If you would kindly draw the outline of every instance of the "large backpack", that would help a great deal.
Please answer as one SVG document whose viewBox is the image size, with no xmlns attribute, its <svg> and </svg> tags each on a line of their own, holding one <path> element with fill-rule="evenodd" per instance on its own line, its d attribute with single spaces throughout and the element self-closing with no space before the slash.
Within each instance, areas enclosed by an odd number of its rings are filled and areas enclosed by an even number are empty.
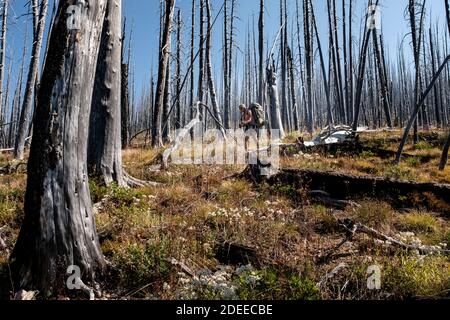
<svg viewBox="0 0 450 320">
<path fill-rule="evenodd" d="M 265 126 L 264 115 L 264 111 L 261 105 L 260 105 L 256 103 L 252 103 L 250 107 L 250 111 L 252 112 L 253 122 L 253 123 L 256 127 L 261 129 L 262 128 Z"/>
</svg>

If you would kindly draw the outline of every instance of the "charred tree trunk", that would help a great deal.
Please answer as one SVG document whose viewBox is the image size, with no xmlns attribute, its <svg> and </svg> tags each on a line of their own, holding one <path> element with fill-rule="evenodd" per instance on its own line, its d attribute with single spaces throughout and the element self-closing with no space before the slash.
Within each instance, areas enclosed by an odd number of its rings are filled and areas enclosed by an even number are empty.
<svg viewBox="0 0 450 320">
<path fill-rule="evenodd" d="M 155 147 L 160 147 L 163 145 L 162 136 L 162 123 L 165 92 L 165 87 L 167 75 L 167 69 L 169 64 L 170 52 L 170 38 L 175 4 L 175 0 L 165 0 L 165 19 L 162 33 L 162 37 L 158 71 L 158 79 L 156 89 L 154 112 L 153 116 L 152 139 L 152 145 Z"/>
<path fill-rule="evenodd" d="M 362 95 L 367 59 L 367 55 L 369 44 L 371 32 L 374 30 L 370 27 L 366 23 L 362 45 L 360 54 L 359 59 L 359 68 L 356 88 L 355 97 L 355 104 L 354 108 L 355 112 L 353 126 L 353 131 L 356 132 L 359 124 L 359 118 L 361 106 Z M 370 21 L 368 19 L 374 18 L 375 12 L 368 12 L 366 21 Z M 369 8 L 371 5 L 373 1 L 369 0 Z M 375 6 L 378 6 L 379 0 L 377 0 Z"/>
<path fill-rule="evenodd" d="M 37 79 L 40 60 L 40 56 L 42 44 L 48 5 L 48 0 L 43 0 L 39 7 L 38 0 L 33 0 L 32 3 L 34 14 L 33 13 L 34 21 L 33 23 L 34 27 L 34 36 L 31 60 L 29 66 L 28 77 L 25 90 L 25 94 L 19 123 L 14 156 L 17 159 L 23 159 L 24 155 L 25 141 L 27 137 L 30 124 L 29 118 L 34 100 L 33 93 L 33 89 Z"/>
<path fill-rule="evenodd" d="M 88 163 L 90 175 L 101 177 L 102 181 L 108 186 L 115 183 L 121 186 L 125 186 L 122 164 L 121 125 L 121 86 L 122 88 L 121 67 L 122 43 L 121 36 L 122 32 L 121 23 L 121 0 L 107 0 L 107 5 L 98 59 L 92 103 L 90 119 L 90 124 L 88 154 Z"/>
<path fill-rule="evenodd" d="M 4 134 L 4 130 L 3 126 L 5 117 L 5 112 L 3 104 L 3 87 L 5 67 L 6 51 L 7 22 L 8 11 L 9 5 L 9 0 L 3 0 L 2 13 L 2 20 L 0 40 L 0 147 L 4 145 L 5 141 L 3 141 Z"/>
<path fill-rule="evenodd" d="M 265 111 L 265 85 L 264 62 L 264 54 L 265 56 L 264 49 L 264 24 L 265 4 L 265 0 L 260 0 L 260 9 L 258 25 L 259 35 L 258 41 L 259 59 L 259 79 L 258 90 L 258 100 L 261 105 Z"/>
<path fill-rule="evenodd" d="M 21 231 L 11 257 L 11 266 L 15 290 L 38 290 L 46 297 L 54 294 L 63 289 L 64 279 L 68 267 L 73 265 L 80 267 L 83 281 L 93 282 L 97 272 L 104 269 L 105 263 L 99 243 L 94 220 L 87 176 L 87 166 L 88 116 L 90 112 L 98 52 L 106 4 L 106 0 L 99 0 L 79 6 L 84 19 L 80 30 L 68 30 L 66 13 L 70 5 L 75 5 L 77 1 L 59 1 L 55 25 L 49 38 L 50 44 L 42 79 L 35 119 L 34 133 L 28 165 L 28 181 L 24 207 L 25 215 Z"/>
<path fill-rule="evenodd" d="M 182 82 L 181 75 L 181 35 L 182 27 L 181 10 L 178 10 L 177 17 L 177 24 L 176 59 L 176 74 L 175 78 L 176 80 L 176 91 L 177 95 L 181 95 L 181 80 Z M 176 108 L 175 129 L 180 129 L 183 125 L 181 105 L 181 101 L 180 97 L 177 97 Z"/>
<path fill-rule="evenodd" d="M 223 126 L 222 117 L 219 107 L 213 76 L 213 73 L 211 61 L 211 46 L 212 26 L 211 7 L 210 0 L 206 0 L 206 12 L 208 29 L 206 41 L 206 63 L 208 83 L 210 98 L 212 103 L 214 116 L 216 121 L 216 127 L 221 131 L 223 136 L 226 137 L 226 134 Z"/>
</svg>

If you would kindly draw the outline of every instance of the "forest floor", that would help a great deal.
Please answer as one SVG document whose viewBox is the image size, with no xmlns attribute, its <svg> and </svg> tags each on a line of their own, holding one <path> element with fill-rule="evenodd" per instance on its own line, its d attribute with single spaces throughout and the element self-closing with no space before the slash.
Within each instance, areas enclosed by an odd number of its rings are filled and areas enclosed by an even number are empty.
<svg viewBox="0 0 450 320">
<path fill-rule="evenodd" d="M 366 235 L 358 234 L 334 252 L 330 251 L 343 241 L 346 233 L 338 223 L 338 219 L 351 219 L 408 244 L 433 246 L 444 249 L 450 246 L 450 212 L 434 212 L 426 208 L 396 208 L 381 199 L 359 198 L 345 208 L 337 209 L 315 203 L 304 192 L 289 185 L 254 184 L 244 179 L 228 179 L 245 168 L 237 166 L 171 166 L 169 170 L 157 172 L 150 170 L 161 150 L 132 149 L 124 152 L 124 162 L 127 172 L 140 179 L 160 182 L 162 186 L 136 189 L 106 188 L 91 181 L 91 192 L 100 240 L 105 257 L 111 264 L 106 275 L 101 280 L 105 299 L 379 299 L 437 298 L 450 297 L 450 255 L 431 254 L 426 256 L 417 251 L 398 248 L 391 243 L 374 239 Z M 437 169 L 444 134 L 433 140 L 421 142 L 413 148 L 410 144 L 405 152 L 415 156 L 407 159 L 398 167 L 392 165 L 392 159 L 382 159 L 370 152 L 355 155 L 341 154 L 328 155 L 299 153 L 282 159 L 282 167 L 322 170 L 357 175 L 386 177 L 393 179 L 450 184 L 450 167 L 441 172 Z M 0 298 L 8 298 L 10 289 L 8 254 L 12 249 L 20 228 L 26 180 L 26 173 L 0 174 L 0 236 L 5 246 L 0 246 Z M 400 131 L 361 135 L 362 143 L 390 150 L 397 150 Z M 378 267 L 381 272 L 381 289 L 372 291 L 368 286 L 368 280 Z M 9 160 L 4 154 L 0 159 L 0 167 L 5 166 Z M 286 141 L 294 141 L 298 137 L 291 135 Z"/>
</svg>

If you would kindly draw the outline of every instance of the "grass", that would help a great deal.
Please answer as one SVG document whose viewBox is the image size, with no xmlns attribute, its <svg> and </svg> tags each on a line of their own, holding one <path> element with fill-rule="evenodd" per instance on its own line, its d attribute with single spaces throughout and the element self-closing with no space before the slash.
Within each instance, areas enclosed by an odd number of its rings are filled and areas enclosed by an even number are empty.
<svg viewBox="0 0 450 320">
<path fill-rule="evenodd" d="M 161 150 L 141 150 L 137 149 L 124 152 L 124 161 L 127 172 L 138 178 L 163 182 L 161 187 L 129 189 L 115 187 L 107 188 L 91 180 L 90 187 L 96 213 L 95 217 L 103 251 L 111 266 L 102 283 L 109 297 L 114 298 L 175 299 L 179 298 L 264 300 L 277 299 L 307 300 L 326 299 L 405 299 L 418 296 L 441 297 L 448 295 L 450 263 L 447 257 L 437 256 L 421 257 L 412 252 L 405 252 L 361 235 L 354 236 L 353 241 L 343 246 L 332 260 L 322 264 L 316 262 L 342 241 L 344 234 L 336 220 L 349 218 L 379 230 L 393 237 L 409 232 L 428 245 L 450 244 L 450 224 L 447 219 L 423 210 L 400 212 L 383 201 L 357 198 L 358 205 L 339 210 L 312 203 L 305 191 L 288 185 L 253 185 L 247 181 L 227 178 L 243 168 L 230 166 L 173 166 L 166 172 L 155 172 L 149 169 Z M 450 181 L 449 171 L 439 172 L 434 169 L 435 159 L 424 165 L 411 160 L 404 161 L 400 167 L 395 167 L 371 153 L 353 157 L 344 156 L 330 157 L 315 155 L 310 158 L 282 159 L 284 165 L 365 175 L 376 175 L 399 179 L 442 182 Z M 2 236 L 11 251 L 19 232 L 26 180 L 26 175 L 0 176 L 0 227 L 5 226 Z M 238 272 L 247 262 L 231 266 L 225 265 L 218 255 L 217 247 L 225 241 L 249 248 L 255 255 L 254 265 L 243 272 Z M 375 291 L 367 290 L 367 267 L 378 264 L 382 271 L 382 290 Z M 9 282 L 6 251 L 0 251 L 0 284 Z M 386 149 L 395 148 L 386 133 L 370 142 Z M 340 263 L 345 263 L 347 267 L 319 287 L 318 283 Z M 420 148 L 416 150 L 408 149 L 408 153 L 438 155 L 437 149 Z M 173 259 L 182 262 L 197 276 L 191 277 L 178 265 L 172 264 Z M 8 291 L 5 284 L 0 292 L 1 297 L 8 297 Z M 294 142 L 297 136 L 291 135 L 289 140 Z"/>
</svg>

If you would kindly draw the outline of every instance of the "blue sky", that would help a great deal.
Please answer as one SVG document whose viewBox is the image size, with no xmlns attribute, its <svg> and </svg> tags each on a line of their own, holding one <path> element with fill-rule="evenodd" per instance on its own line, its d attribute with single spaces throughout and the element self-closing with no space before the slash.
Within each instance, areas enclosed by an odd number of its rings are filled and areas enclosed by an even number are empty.
<svg viewBox="0 0 450 320">
<path fill-rule="evenodd" d="M 133 42 L 133 61 L 135 68 L 136 85 L 138 89 L 148 83 L 152 66 L 156 70 L 159 30 L 159 0 L 123 0 L 124 14 L 127 18 L 128 29 L 133 24 L 134 31 Z M 382 7 L 382 15 L 384 34 L 391 52 L 395 52 L 399 39 L 406 36 L 405 41 L 409 44 L 408 31 L 408 24 L 404 16 L 407 0 L 379 0 Z M 8 36 L 8 56 L 14 55 L 13 68 L 13 75 L 16 76 L 22 49 L 23 36 L 28 24 L 28 31 L 31 27 L 31 18 L 26 16 L 28 9 L 28 0 L 10 0 L 11 4 L 10 19 L 10 32 Z M 259 0 L 237 0 L 237 10 L 236 15 L 240 18 L 236 21 L 237 39 L 238 46 L 244 47 L 247 25 L 253 21 L 253 15 L 257 20 Z M 279 27 L 279 0 L 266 0 L 266 38 L 271 46 Z M 326 0 L 315 0 L 316 12 L 320 31 L 322 35 L 324 47 L 327 43 L 327 19 Z M 184 22 L 186 52 L 188 52 L 190 25 L 191 0 L 177 0 L 177 7 L 181 9 Z M 433 21 L 445 22 L 444 4 L 443 0 L 428 0 L 428 14 L 427 25 L 429 25 L 430 13 Z M 217 57 L 217 62 L 213 66 L 220 72 L 221 43 L 222 45 L 221 32 L 222 24 L 220 20 L 217 25 L 214 38 L 213 57 Z M 353 13 L 355 36 L 358 36 L 360 23 L 365 11 L 367 0 L 355 0 L 355 7 Z M 295 0 L 288 0 L 288 11 L 290 22 L 295 18 Z M 222 5 L 223 0 L 212 0 L 213 14 L 216 14 Z M 238 51 L 238 59 L 242 60 L 242 57 Z M 337 0 L 339 7 L 341 2 Z"/>
</svg>

